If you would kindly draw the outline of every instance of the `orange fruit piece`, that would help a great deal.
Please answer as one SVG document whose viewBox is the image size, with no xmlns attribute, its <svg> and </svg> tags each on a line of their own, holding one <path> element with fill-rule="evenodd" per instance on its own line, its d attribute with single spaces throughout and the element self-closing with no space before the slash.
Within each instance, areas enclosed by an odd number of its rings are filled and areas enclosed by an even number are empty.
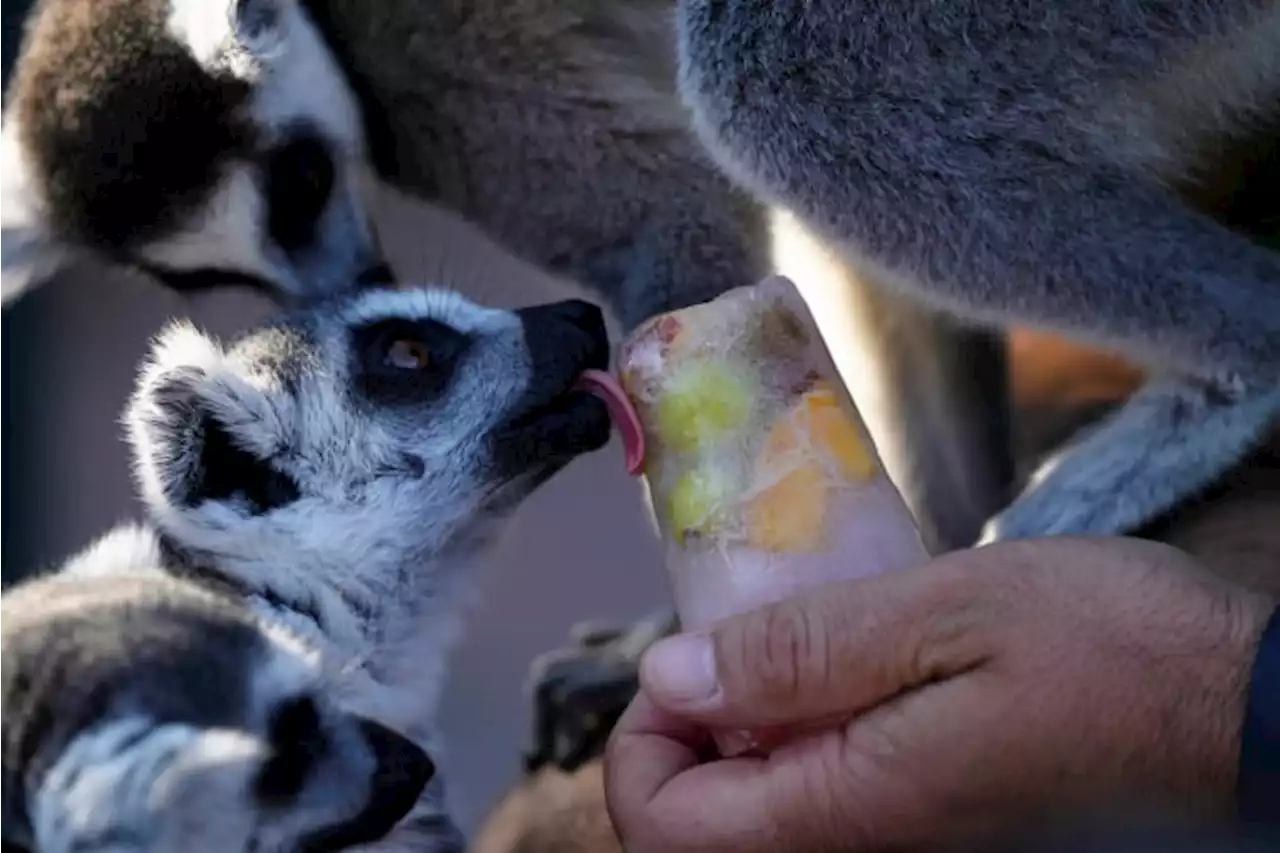
<svg viewBox="0 0 1280 853">
<path fill-rule="evenodd" d="M 748 543 L 753 548 L 778 552 L 817 552 L 824 546 L 827 504 L 827 479 L 820 466 L 811 461 L 800 466 L 760 493 L 751 501 L 748 511 Z"/>
<path fill-rule="evenodd" d="M 804 400 L 811 439 L 836 460 L 844 477 L 851 480 L 868 480 L 877 473 L 877 464 L 862 436 L 841 405 L 833 391 L 829 388 L 818 386 L 805 395 Z"/>
<path fill-rule="evenodd" d="M 824 456 L 834 460 L 842 477 L 853 480 L 866 480 L 877 474 L 877 465 L 862 436 L 831 388 L 821 382 L 802 397 L 801 401 L 774 426 L 765 445 L 756 476 L 762 478 L 780 476 L 777 482 L 760 492 L 749 504 L 748 536 L 751 547 L 780 552 L 812 552 L 823 548 L 829 488 L 828 475 L 821 461 Z"/>
<path fill-rule="evenodd" d="M 873 477 L 877 472 L 877 464 L 860 433 L 841 405 L 834 392 L 823 383 L 819 383 L 802 397 L 800 402 L 777 423 L 766 442 L 762 460 L 765 469 L 795 463 L 791 457 L 798 456 L 811 459 L 820 454 L 828 456 L 836 462 L 840 473 L 847 479 L 861 481 Z"/>
</svg>

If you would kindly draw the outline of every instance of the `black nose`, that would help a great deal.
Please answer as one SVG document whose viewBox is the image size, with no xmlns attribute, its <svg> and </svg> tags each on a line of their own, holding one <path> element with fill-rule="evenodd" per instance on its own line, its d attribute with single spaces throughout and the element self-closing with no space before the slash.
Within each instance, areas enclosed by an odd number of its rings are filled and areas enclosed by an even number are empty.
<svg viewBox="0 0 1280 853">
<path fill-rule="evenodd" d="M 607 369 L 609 361 L 609 341 L 602 310 L 592 303 L 582 300 L 567 300 L 523 308 L 517 312 L 521 320 L 526 344 L 534 365 L 535 384 L 545 386 L 542 393 L 560 393 L 564 384 L 569 382 L 585 369 Z"/>
<path fill-rule="evenodd" d="M 549 304 L 547 309 L 567 321 L 592 334 L 605 334 L 605 328 L 603 312 L 597 305 L 586 300 L 574 299 Z"/>
<path fill-rule="evenodd" d="M 357 278 L 358 287 L 367 287 L 393 283 L 395 279 L 395 274 L 388 264 L 384 262 L 380 262 L 364 270 Z"/>
</svg>

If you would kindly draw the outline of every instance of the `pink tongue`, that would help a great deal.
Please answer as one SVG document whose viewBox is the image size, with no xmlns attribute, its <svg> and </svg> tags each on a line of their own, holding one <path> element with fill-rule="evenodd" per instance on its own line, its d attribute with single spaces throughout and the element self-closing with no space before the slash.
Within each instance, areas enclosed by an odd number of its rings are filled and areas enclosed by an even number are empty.
<svg viewBox="0 0 1280 853">
<path fill-rule="evenodd" d="M 626 467 L 629 474 L 636 476 L 643 471 L 645 452 L 645 442 L 643 430 L 637 413 L 618 381 L 609 373 L 597 370 L 588 370 L 583 372 L 574 386 L 576 390 L 585 391 L 604 401 L 614 425 L 620 433 L 624 442 Z"/>
</svg>

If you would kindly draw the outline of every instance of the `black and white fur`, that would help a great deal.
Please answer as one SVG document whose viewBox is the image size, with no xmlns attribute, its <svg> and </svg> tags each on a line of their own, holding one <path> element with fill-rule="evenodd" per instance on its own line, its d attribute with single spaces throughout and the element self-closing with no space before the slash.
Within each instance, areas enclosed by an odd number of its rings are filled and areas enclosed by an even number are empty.
<svg viewBox="0 0 1280 853">
<path fill-rule="evenodd" d="M 21 56 L 5 99 L 3 131 L 3 253 L 5 302 L 83 254 L 142 267 L 182 289 L 241 282 L 267 288 L 279 298 L 326 296 L 363 279 L 381 280 L 387 276 L 363 198 L 365 140 L 359 106 L 306 10 L 295 0 L 42 0 L 30 14 Z"/>
<path fill-rule="evenodd" d="M 4 842 L 35 853 L 317 851 L 374 841 L 402 816 L 378 851 L 459 851 L 462 841 L 445 808 L 441 783 L 431 777 L 435 707 L 475 564 L 506 518 L 529 493 L 577 456 L 604 446 L 611 428 L 602 402 L 572 387 L 582 370 L 607 368 L 609 346 L 600 310 L 576 300 L 514 311 L 482 308 L 447 292 L 372 290 L 309 307 L 250 334 L 227 350 L 185 324 L 162 334 L 125 417 L 149 524 L 115 531 L 51 576 L 17 586 L 3 595 Z"/>
<path fill-rule="evenodd" d="M 984 541 L 1055 534 L 1109 534 L 1130 531 L 1207 486 L 1239 460 L 1280 412 L 1280 254 L 1263 233 L 1230 228 L 1232 195 L 1245 196 L 1253 171 L 1266 186 L 1268 162 L 1275 210 L 1275 154 L 1280 131 L 1280 6 L 1269 0 L 1151 0 L 1137 3 L 969 2 L 814 0 L 765 4 L 735 0 L 679 0 L 679 84 L 700 137 L 728 173 L 762 199 L 789 209 L 879 283 L 973 322 L 1041 326 L 1123 352 L 1154 371 L 1154 378 L 1120 412 L 1049 460 L 1020 498 L 987 525 Z"/>
<path fill-rule="evenodd" d="M 559 0 L 424 3 L 333 0 L 42 0 L 32 14 L 5 108 L 6 163 L 5 270 L 6 300 L 65 261 L 67 253 L 93 248 L 164 274 L 180 288 L 225 281 L 233 274 L 283 296 L 332 292 L 360 279 L 386 276 L 355 188 L 377 177 L 464 215 L 525 259 L 596 290 L 629 328 L 651 314 L 709 298 L 769 272 L 764 212 L 720 174 L 691 134 L 675 93 L 669 0 L 621 0 L 585 5 Z"/>
<path fill-rule="evenodd" d="M 333 702 L 315 651 L 267 621 L 259 621 L 248 608 L 200 585 L 172 577 L 152 531 L 125 528 L 55 577 L 7 591 L 3 596 L 4 720 L 4 844 L 8 851 L 191 851 L 199 853 L 253 849 L 336 849 L 340 840 L 375 841 L 414 806 L 434 769 L 423 748 L 370 719 L 346 712 Z"/>
</svg>

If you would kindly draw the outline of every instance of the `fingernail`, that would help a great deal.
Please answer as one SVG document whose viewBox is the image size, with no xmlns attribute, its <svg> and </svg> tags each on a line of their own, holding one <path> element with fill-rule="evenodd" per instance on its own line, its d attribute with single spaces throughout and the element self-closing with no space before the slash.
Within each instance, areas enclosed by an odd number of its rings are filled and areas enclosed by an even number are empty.
<svg viewBox="0 0 1280 853">
<path fill-rule="evenodd" d="M 718 693 L 714 648 L 709 636 L 702 634 L 685 634 L 663 639 L 650 647 L 643 660 L 643 682 L 647 691 L 676 703 L 703 703 Z"/>
</svg>

